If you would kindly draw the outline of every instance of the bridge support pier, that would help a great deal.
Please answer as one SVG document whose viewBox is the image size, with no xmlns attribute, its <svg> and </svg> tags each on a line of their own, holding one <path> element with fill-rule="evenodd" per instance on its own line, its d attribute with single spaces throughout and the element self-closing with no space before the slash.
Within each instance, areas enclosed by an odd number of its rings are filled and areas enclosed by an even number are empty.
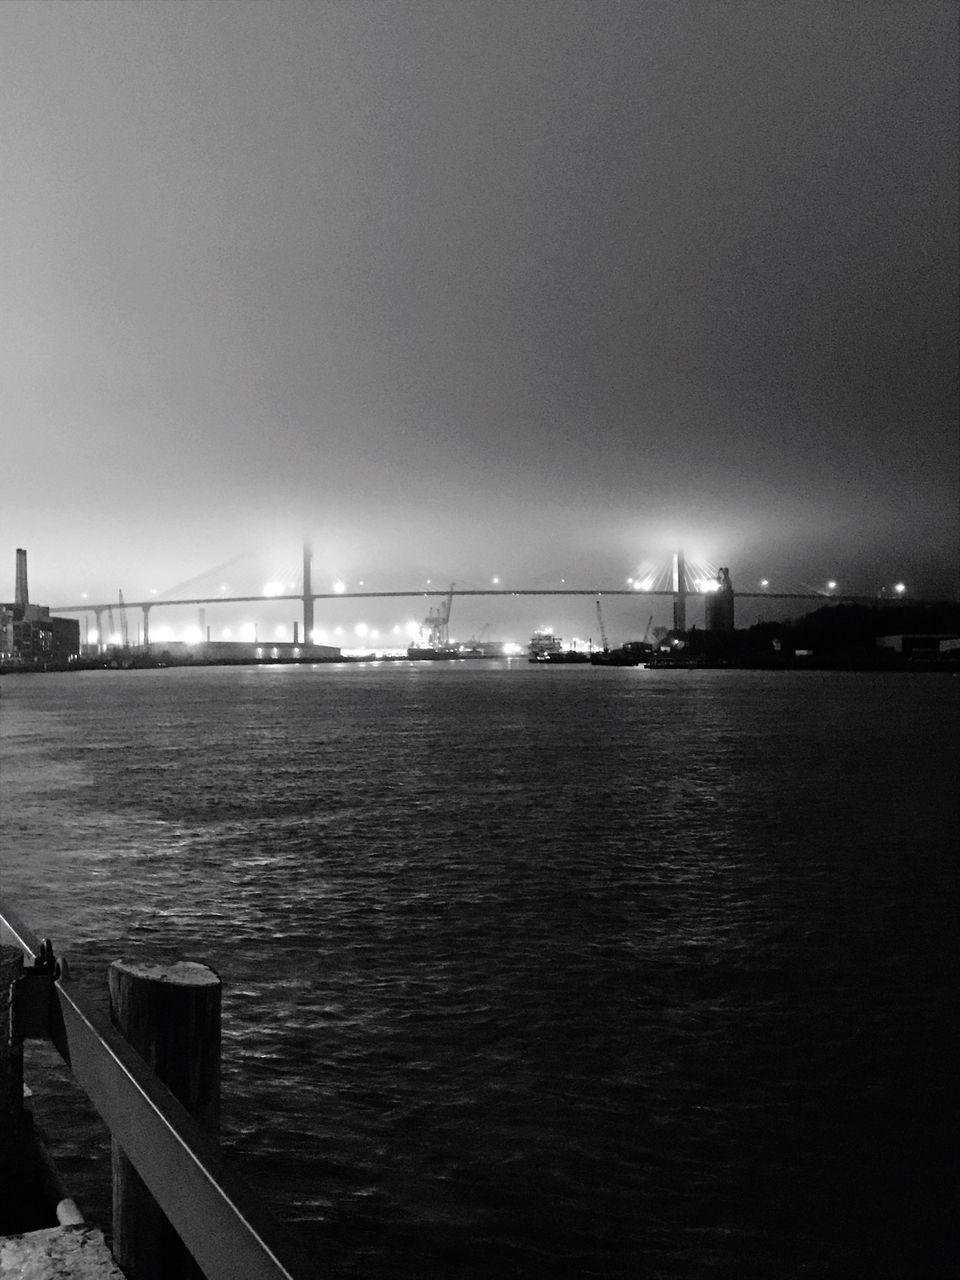
<svg viewBox="0 0 960 1280">
<path fill-rule="evenodd" d="M 142 605 L 143 621 L 143 645 L 144 649 L 149 649 L 150 642 L 149 629 L 149 614 L 151 606 L 147 604 Z"/>
<path fill-rule="evenodd" d="M 102 653 L 105 647 L 104 643 L 103 624 L 103 618 L 104 608 L 94 608 L 93 610 L 95 617 L 97 636 L 97 652 Z"/>
</svg>

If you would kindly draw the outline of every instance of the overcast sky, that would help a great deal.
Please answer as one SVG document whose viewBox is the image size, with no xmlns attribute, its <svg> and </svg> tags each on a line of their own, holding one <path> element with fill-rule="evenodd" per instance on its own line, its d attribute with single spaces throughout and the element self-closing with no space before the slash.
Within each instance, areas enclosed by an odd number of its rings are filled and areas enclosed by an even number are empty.
<svg viewBox="0 0 960 1280">
<path fill-rule="evenodd" d="M 536 0 L 16 3 L 0 3 L 3 492 L 0 597 L 12 597 L 15 546 L 29 548 L 32 599 L 64 603 L 83 591 L 135 599 L 185 580 L 249 547 L 294 565 L 302 532 L 313 538 L 318 577 L 415 588 L 425 576 L 481 586 L 490 581 L 616 583 L 676 545 L 727 566 L 745 591 L 762 575 L 792 584 L 834 576 L 865 591 L 902 577 L 920 592 L 956 595 L 958 553 L 957 334 L 957 11 L 950 3 Z"/>
</svg>

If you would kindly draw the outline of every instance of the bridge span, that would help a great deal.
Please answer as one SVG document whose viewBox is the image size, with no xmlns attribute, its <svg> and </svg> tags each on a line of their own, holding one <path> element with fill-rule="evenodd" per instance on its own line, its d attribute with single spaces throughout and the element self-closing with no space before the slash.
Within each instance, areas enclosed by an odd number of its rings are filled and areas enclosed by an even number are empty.
<svg viewBox="0 0 960 1280">
<path fill-rule="evenodd" d="M 229 596 L 222 594 L 184 598 L 123 601 L 123 607 L 143 611 L 143 645 L 149 645 L 149 620 L 151 609 L 222 604 L 278 603 L 284 601 L 296 601 L 302 605 L 305 639 L 313 633 L 313 605 L 315 601 L 432 598 L 504 597 L 594 597 L 672 598 L 674 605 L 674 622 L 678 629 L 685 629 L 685 606 L 687 598 L 707 598 L 711 593 L 703 590 L 645 589 L 600 586 L 594 587 L 566 587 L 559 588 L 486 588 L 319 592 L 311 592 L 309 596 L 301 594 L 261 594 Z M 876 603 L 872 598 L 838 593 L 760 592 L 736 592 L 737 599 L 849 603 Z M 99 635 L 103 636 L 102 617 L 120 606 L 114 601 L 54 606 L 56 614 L 94 614 Z"/>
</svg>

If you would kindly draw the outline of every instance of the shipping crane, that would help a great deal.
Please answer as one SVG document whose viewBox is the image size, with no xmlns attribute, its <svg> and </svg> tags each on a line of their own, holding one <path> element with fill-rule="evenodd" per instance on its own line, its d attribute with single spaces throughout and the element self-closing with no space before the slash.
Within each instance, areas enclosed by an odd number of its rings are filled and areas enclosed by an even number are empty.
<svg viewBox="0 0 960 1280">
<path fill-rule="evenodd" d="M 455 585 L 452 583 L 447 597 L 436 612 L 430 611 L 422 626 L 422 630 L 426 635 L 426 644 L 432 648 L 444 648 L 449 642 L 449 621 Z"/>
<path fill-rule="evenodd" d="M 643 643 L 648 645 L 650 638 L 650 634 L 653 622 L 653 615 L 650 615 L 643 638 Z"/>
<path fill-rule="evenodd" d="M 609 651 L 609 645 L 602 614 L 600 597 L 598 596 L 596 600 L 596 609 L 600 632 L 603 651 L 605 652 Z"/>
</svg>

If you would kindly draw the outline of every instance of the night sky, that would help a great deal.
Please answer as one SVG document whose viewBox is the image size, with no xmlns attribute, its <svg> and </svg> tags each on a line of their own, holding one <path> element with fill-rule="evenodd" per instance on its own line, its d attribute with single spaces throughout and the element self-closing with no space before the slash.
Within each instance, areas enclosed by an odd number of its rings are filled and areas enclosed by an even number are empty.
<svg viewBox="0 0 960 1280">
<path fill-rule="evenodd" d="M 272 574 L 295 570 L 304 533 L 315 545 L 315 583 L 417 588 L 423 582 L 616 585 L 682 543 L 689 555 L 730 567 L 736 587 L 750 591 L 762 575 L 791 588 L 832 578 L 863 593 L 902 579 L 915 595 L 956 597 L 958 552 L 957 327 L 957 17 L 955 3 L 720 3 L 505 0 L 24 4 L 0 4 L 3 499 L 0 598 L 12 599 L 15 546 L 29 548 L 32 599 L 57 604 L 80 596 L 146 598 L 251 549 Z"/>
</svg>

